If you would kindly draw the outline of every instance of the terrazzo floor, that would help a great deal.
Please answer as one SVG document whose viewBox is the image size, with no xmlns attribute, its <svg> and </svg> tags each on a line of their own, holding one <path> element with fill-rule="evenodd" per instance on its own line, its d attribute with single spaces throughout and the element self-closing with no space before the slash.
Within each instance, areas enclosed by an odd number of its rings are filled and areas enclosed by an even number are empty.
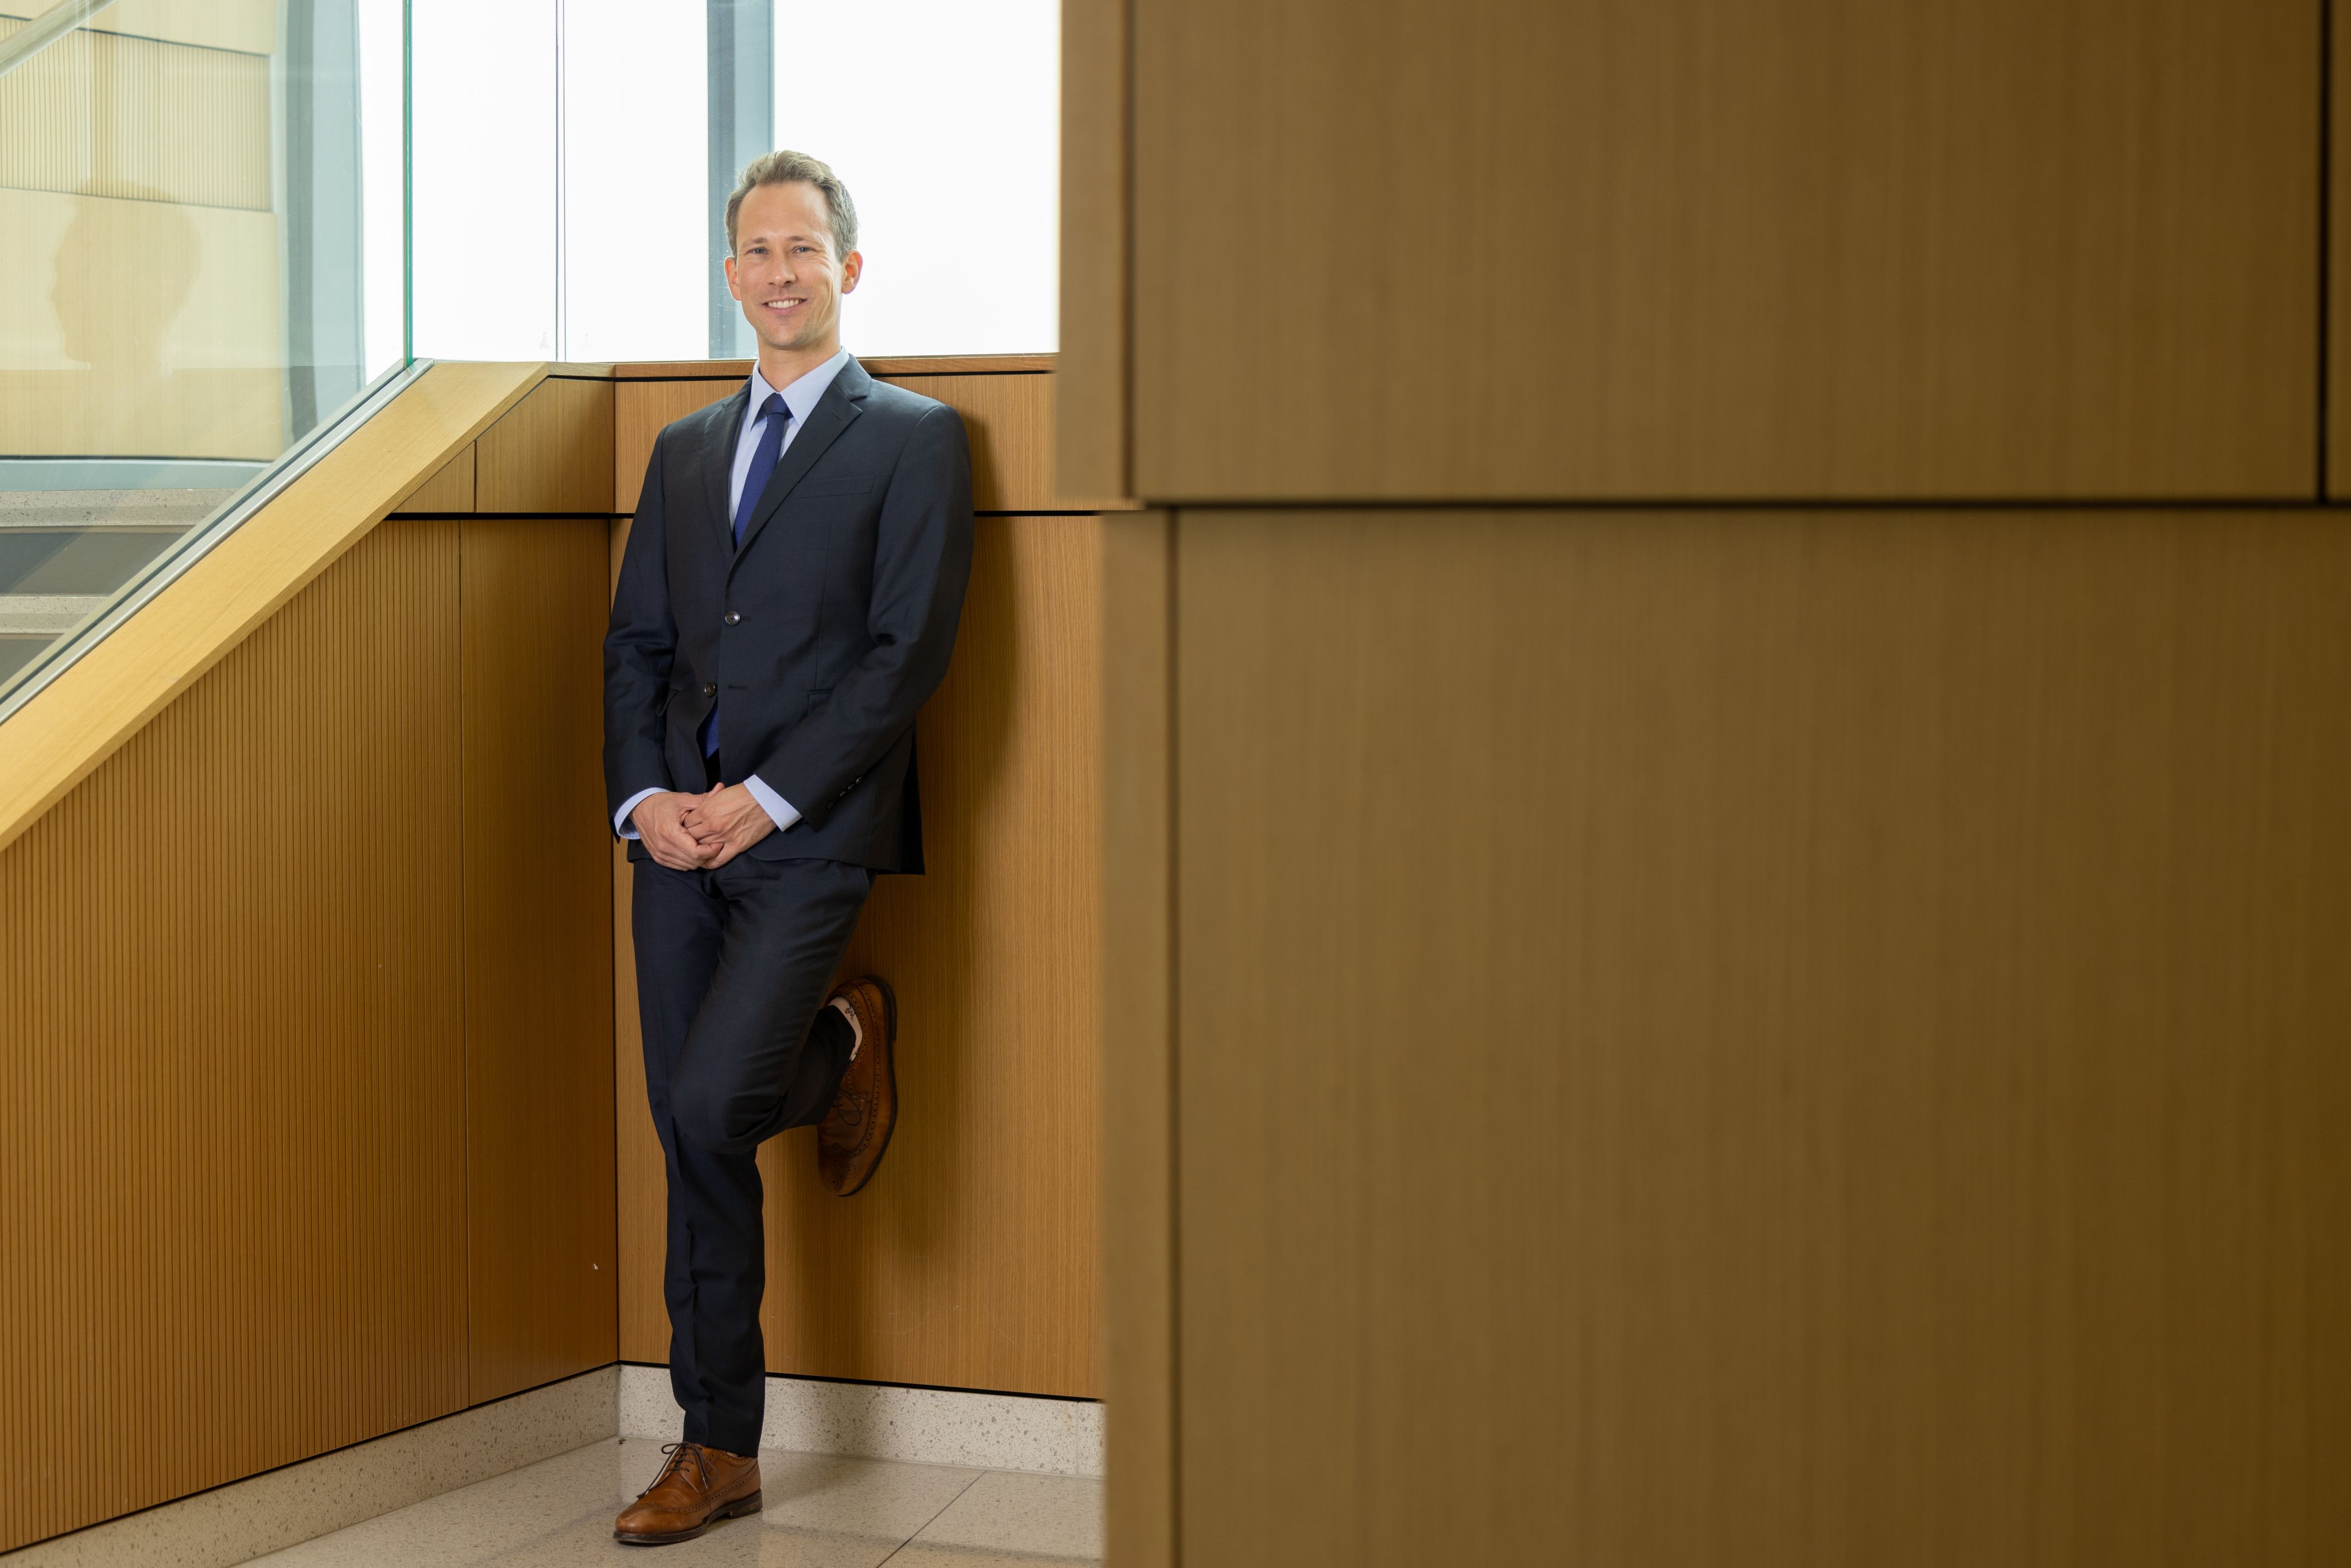
<svg viewBox="0 0 2351 1568">
<path fill-rule="evenodd" d="M 762 1450 L 763 1515 L 725 1522 L 695 1541 L 662 1548 L 628 1548 L 611 1541 L 611 1517 L 649 1482 L 662 1463 L 661 1443 L 648 1438 L 610 1438 L 254 1560 L 278 1568 L 569 1568 L 575 1564 L 628 1563 L 637 1568 L 692 1568 L 697 1564 L 757 1564 L 760 1568 L 1008 1568 L 1096 1563 L 1102 1550 L 1102 1483 L 1096 1479 Z"/>
</svg>

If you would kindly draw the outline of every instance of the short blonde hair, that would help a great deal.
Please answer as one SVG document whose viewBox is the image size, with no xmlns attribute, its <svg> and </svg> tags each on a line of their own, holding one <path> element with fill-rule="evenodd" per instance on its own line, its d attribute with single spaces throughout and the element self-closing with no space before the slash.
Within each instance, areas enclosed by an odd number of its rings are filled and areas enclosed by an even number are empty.
<svg viewBox="0 0 2351 1568">
<path fill-rule="evenodd" d="M 827 163 L 806 153 L 780 149 L 759 156 L 745 167 L 726 205 L 724 217 L 730 256 L 735 254 L 737 219 L 741 204 L 751 191 L 763 185 L 805 182 L 815 186 L 825 197 L 836 258 L 844 258 L 857 247 L 858 220 L 854 204 L 846 187 Z"/>
</svg>

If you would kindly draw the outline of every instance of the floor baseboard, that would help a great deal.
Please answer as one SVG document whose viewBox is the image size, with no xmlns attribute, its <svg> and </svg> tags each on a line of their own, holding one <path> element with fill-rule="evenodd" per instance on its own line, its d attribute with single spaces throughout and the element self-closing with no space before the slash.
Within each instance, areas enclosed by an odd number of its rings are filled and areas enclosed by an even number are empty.
<svg viewBox="0 0 2351 1568">
<path fill-rule="evenodd" d="M 225 1568 L 615 1436 L 671 1441 L 679 1436 L 682 1418 L 664 1367 L 622 1364 L 595 1371 L 1 1554 L 0 1568 Z M 1102 1406 L 1092 1401 L 770 1376 L 761 1446 L 794 1451 L 1077 1477 L 1103 1474 Z"/>
<path fill-rule="evenodd" d="M 1 1554 L 5 1568 L 225 1568 L 616 1435 L 619 1367 L 606 1367 Z"/>
<path fill-rule="evenodd" d="M 1081 1477 L 1103 1475 L 1103 1406 L 1092 1401 L 769 1376 L 760 1446 L 796 1451 Z M 674 1440 L 681 1435 L 682 1415 L 671 1393 L 667 1368 L 630 1364 L 620 1368 L 620 1425 L 622 1437 Z"/>
</svg>

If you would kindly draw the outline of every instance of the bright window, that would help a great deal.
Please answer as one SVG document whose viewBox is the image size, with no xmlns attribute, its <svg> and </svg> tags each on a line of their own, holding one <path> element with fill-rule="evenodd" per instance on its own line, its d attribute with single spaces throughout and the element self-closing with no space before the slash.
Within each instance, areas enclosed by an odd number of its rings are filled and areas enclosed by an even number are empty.
<svg viewBox="0 0 2351 1568">
<path fill-rule="evenodd" d="M 862 355 L 1046 351 L 1057 347 L 1059 9 L 1057 0 L 869 0 L 817 10 L 778 11 L 775 89 L 778 144 L 824 158 L 845 181 L 858 204 L 866 274 L 845 308 L 844 343 Z"/>
<path fill-rule="evenodd" d="M 413 0 L 414 335 L 419 356 L 465 359 L 694 359 L 706 356 L 714 220 L 708 210 L 705 0 Z M 836 167 L 859 204 L 867 272 L 845 308 L 844 342 L 862 355 L 1045 351 L 1057 346 L 1058 0 L 848 0 L 822 11 L 777 6 L 774 144 L 812 152 Z"/>
</svg>

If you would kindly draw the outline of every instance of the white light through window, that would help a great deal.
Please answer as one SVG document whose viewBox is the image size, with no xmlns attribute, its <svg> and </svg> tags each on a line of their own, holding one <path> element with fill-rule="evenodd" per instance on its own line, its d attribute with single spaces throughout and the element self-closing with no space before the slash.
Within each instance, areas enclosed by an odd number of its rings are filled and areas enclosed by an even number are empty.
<svg viewBox="0 0 2351 1568">
<path fill-rule="evenodd" d="M 827 161 L 847 183 L 859 209 L 865 277 L 844 308 L 844 344 L 861 355 L 1000 353 L 1051 350 L 1057 344 L 1059 6 L 1056 0 L 856 0 L 822 8 L 777 8 L 776 142 Z"/>
<path fill-rule="evenodd" d="M 414 347 L 419 357 L 517 361 L 557 359 L 555 1 L 413 0 L 411 9 Z"/>
<path fill-rule="evenodd" d="M 705 0 L 564 0 L 564 358 L 587 361 L 702 358 L 707 353 L 710 245 L 708 218 Z"/>
<path fill-rule="evenodd" d="M 708 213 L 705 0 L 411 0 L 413 65 L 413 332 L 418 355 L 454 359 L 586 361 L 705 358 L 714 221 Z M 1051 350 L 1057 336 L 1059 0 L 843 0 L 828 9 L 776 6 L 775 146 L 804 150 L 832 163 L 857 199 L 867 269 L 844 310 L 844 343 L 861 355 L 973 354 Z"/>
</svg>

